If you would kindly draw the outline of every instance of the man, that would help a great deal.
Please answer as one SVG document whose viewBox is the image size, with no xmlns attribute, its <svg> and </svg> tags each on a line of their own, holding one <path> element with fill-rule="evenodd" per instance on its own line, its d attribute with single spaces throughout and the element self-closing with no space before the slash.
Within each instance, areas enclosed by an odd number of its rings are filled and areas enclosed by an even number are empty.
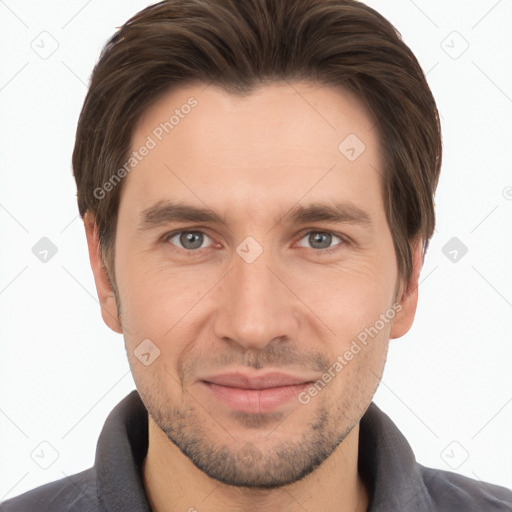
<svg viewBox="0 0 512 512">
<path fill-rule="evenodd" d="M 407 442 L 388 417 L 371 402 L 384 369 L 389 339 L 403 336 L 412 325 L 417 303 L 418 278 L 434 224 L 433 198 L 441 165 L 441 137 L 437 107 L 417 61 L 388 21 L 364 4 L 350 0 L 171 0 L 149 7 L 127 22 L 107 44 L 94 71 L 78 126 L 73 165 L 95 281 L 105 324 L 124 336 L 128 358 L 137 388 L 116 407 L 107 420 L 98 443 L 95 466 L 75 476 L 40 487 L 2 504 L 1 511 L 213 511 L 224 510 L 351 511 L 512 511 L 512 490 L 418 465 Z"/>
</svg>

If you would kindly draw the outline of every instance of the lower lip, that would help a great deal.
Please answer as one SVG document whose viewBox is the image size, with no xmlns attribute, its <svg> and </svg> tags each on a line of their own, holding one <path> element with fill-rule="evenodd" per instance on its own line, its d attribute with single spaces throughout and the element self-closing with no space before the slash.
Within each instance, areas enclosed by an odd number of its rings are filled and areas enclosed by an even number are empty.
<svg viewBox="0 0 512 512">
<path fill-rule="evenodd" d="M 309 383 L 271 388 L 254 390 L 229 387 L 203 381 L 204 383 L 218 400 L 233 409 L 238 411 L 250 413 L 262 413 L 269 412 L 285 404 L 294 398 L 297 399 L 299 393 L 308 387 Z"/>
</svg>

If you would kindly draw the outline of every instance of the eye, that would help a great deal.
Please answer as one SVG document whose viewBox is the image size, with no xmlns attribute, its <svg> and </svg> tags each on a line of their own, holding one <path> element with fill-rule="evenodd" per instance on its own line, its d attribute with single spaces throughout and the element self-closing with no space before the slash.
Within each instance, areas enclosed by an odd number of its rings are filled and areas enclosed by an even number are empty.
<svg viewBox="0 0 512 512">
<path fill-rule="evenodd" d="M 329 250 L 336 250 L 338 246 L 344 243 L 344 240 L 339 236 L 332 233 L 320 231 L 311 231 L 304 236 L 299 243 L 299 246 L 304 247 L 308 247 L 308 245 L 304 245 L 304 239 L 308 243 L 310 248 L 319 250 L 323 248 L 324 252 L 329 252 Z M 333 246 L 331 245 L 336 239 L 340 241 Z"/>
<path fill-rule="evenodd" d="M 165 240 L 181 248 L 189 251 L 193 251 L 199 249 L 205 248 L 202 244 L 207 240 L 211 240 L 209 236 L 204 233 L 200 231 L 182 231 L 166 236 Z"/>
</svg>

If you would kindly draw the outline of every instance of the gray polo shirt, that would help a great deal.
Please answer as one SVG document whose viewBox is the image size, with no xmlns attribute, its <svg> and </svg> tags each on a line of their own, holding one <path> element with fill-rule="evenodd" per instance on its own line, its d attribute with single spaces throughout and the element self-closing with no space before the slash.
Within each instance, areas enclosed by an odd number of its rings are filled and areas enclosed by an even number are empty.
<svg viewBox="0 0 512 512">
<path fill-rule="evenodd" d="M 372 403 L 362 418 L 360 425 L 359 456 L 359 470 L 368 487 L 370 496 L 369 512 L 473 512 L 512 511 L 512 490 L 478 481 L 450 472 L 427 468 L 417 463 L 408 442 L 387 415 Z M 147 412 L 137 392 L 133 391 L 116 406 L 107 418 L 97 444 L 95 464 L 92 468 L 55 482 L 44 485 L 0 504 L 0 512 L 62 512 L 66 511 L 87 512 L 150 512 L 150 508 L 142 482 L 141 465 L 147 451 L 148 441 L 148 421 Z"/>
</svg>

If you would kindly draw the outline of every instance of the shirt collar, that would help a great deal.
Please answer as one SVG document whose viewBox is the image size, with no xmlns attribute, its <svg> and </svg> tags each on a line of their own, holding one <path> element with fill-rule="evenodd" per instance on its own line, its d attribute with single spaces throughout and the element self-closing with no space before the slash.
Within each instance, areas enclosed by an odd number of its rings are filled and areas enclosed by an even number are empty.
<svg viewBox="0 0 512 512">
<path fill-rule="evenodd" d="M 410 510 L 417 512 L 430 512 L 433 508 L 433 503 L 424 482 L 421 467 L 416 461 L 414 454 L 408 442 L 400 431 L 387 415 L 383 412 L 372 402 L 360 421 L 358 463 L 360 473 L 369 487 L 370 503 L 367 512 L 404 512 Z"/>
<path fill-rule="evenodd" d="M 148 449 L 148 414 L 138 393 L 135 389 L 127 396 L 112 410 L 105 423 L 97 444 L 95 463 L 97 475 L 97 484 L 98 496 L 104 509 L 109 512 L 151 512 L 149 504 L 142 481 L 142 463 Z"/>
<path fill-rule="evenodd" d="M 359 440 L 359 470 L 369 490 L 370 502 L 367 512 L 396 512 L 410 510 L 417 512 L 427 512 L 433 508 L 418 465 L 411 448 L 405 438 L 387 415 L 372 402 L 360 421 Z M 115 407 L 108 417 L 98 440 L 95 463 L 97 475 L 98 495 L 104 509 L 109 512 L 151 512 L 142 479 L 142 462 L 147 453 L 148 441 L 148 414 L 138 392 L 134 390 Z"/>
</svg>

